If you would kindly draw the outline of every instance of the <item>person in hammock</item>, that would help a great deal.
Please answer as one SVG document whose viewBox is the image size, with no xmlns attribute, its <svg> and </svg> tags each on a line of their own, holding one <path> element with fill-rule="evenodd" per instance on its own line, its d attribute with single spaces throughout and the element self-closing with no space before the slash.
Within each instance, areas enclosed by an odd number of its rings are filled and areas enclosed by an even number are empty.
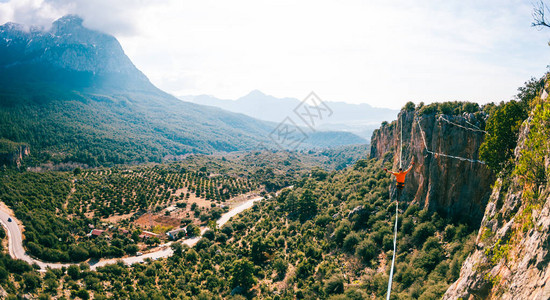
<svg viewBox="0 0 550 300">
<path fill-rule="evenodd" d="M 411 162 L 411 164 L 407 170 L 403 171 L 402 167 L 401 169 L 400 167 L 398 172 L 394 172 L 388 171 L 385 167 L 384 170 L 389 173 L 390 173 L 396 177 L 396 187 L 400 190 L 402 190 L 404 187 L 406 174 L 412 169 L 415 163 L 413 162 Z"/>
</svg>

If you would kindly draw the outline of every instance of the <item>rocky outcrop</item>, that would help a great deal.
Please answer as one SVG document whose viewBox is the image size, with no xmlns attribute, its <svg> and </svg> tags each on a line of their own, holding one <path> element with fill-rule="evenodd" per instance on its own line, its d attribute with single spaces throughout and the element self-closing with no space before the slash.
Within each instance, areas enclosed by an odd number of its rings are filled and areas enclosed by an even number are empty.
<svg viewBox="0 0 550 300">
<path fill-rule="evenodd" d="M 0 165 L 17 166 L 17 167 L 21 166 L 22 161 L 24 157 L 30 155 L 30 149 L 27 145 L 10 142 L 7 146 L 4 139 L 0 139 Z"/>
<path fill-rule="evenodd" d="M 402 128 L 402 166 L 406 169 L 413 158 L 416 164 L 412 172 L 407 175 L 407 183 L 402 196 L 402 200 L 416 202 L 432 211 L 436 211 L 442 215 L 466 221 L 477 226 L 483 217 L 483 211 L 491 193 L 491 185 L 494 181 L 494 177 L 485 164 L 465 159 L 479 160 L 478 151 L 484 139 L 484 133 L 463 128 L 474 128 L 484 122 L 483 113 L 471 114 L 466 114 L 458 116 L 429 114 L 420 116 L 416 111 L 402 111 L 398 114 L 398 120 L 388 124 L 383 124 L 381 128 L 374 132 L 371 141 L 371 157 L 385 159 L 393 162 L 393 169 L 397 170 L 399 166 L 399 149 L 401 145 L 400 137 Z M 445 155 L 457 156 L 461 158 L 454 158 Z"/>
<path fill-rule="evenodd" d="M 548 109 L 541 119 L 536 120 L 534 112 L 523 124 L 515 151 L 516 161 L 516 169 L 496 181 L 479 230 L 476 241 L 477 249 L 467 258 L 462 267 L 459 279 L 448 288 L 443 299 L 550 299 L 550 186 L 547 180 L 550 158 L 547 138 L 537 145 L 542 145 L 538 154 L 544 156 L 539 162 L 547 179 L 536 183 L 528 181 L 518 168 L 524 156 L 532 149 L 529 145 L 530 134 L 534 126 L 548 126 Z M 536 168 L 536 164 L 529 163 L 528 168 Z M 546 100 L 542 105 L 550 105 Z"/>
</svg>

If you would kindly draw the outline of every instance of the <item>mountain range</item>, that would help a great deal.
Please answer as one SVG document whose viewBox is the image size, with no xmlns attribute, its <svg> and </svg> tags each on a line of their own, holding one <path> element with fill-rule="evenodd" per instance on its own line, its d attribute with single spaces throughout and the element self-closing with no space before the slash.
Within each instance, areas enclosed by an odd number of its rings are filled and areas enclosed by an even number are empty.
<svg viewBox="0 0 550 300">
<path fill-rule="evenodd" d="M 68 15 L 55 21 L 49 30 L 9 23 L 0 26 L 0 121 L 0 141 L 28 144 L 34 162 L 75 163 L 94 165 L 160 161 L 192 153 L 208 153 L 258 149 L 260 143 L 263 148 L 274 149 L 280 144 L 270 137 L 277 124 L 207 106 L 182 101 L 154 86 L 142 72 L 138 70 L 126 55 L 116 38 L 110 35 L 84 27 L 82 18 L 74 15 Z M 298 147 L 307 148 L 366 143 L 359 136 L 346 132 L 317 132 L 308 134 Z"/>
<path fill-rule="evenodd" d="M 198 104 L 207 105 L 216 107 L 233 112 L 240 113 L 263 120 L 274 122 L 279 122 L 283 120 L 288 116 L 294 115 L 294 109 L 299 106 L 302 101 L 296 98 L 278 98 L 265 94 L 258 90 L 254 90 L 248 94 L 235 100 L 220 99 L 209 95 L 187 96 L 179 96 L 180 99 Z M 343 102 L 325 101 L 322 99 L 325 104 L 332 110 L 332 114 L 320 121 L 316 129 L 320 130 L 339 131 L 344 131 L 351 132 L 360 136 L 365 139 L 369 140 L 373 132 L 382 122 L 394 120 L 397 116 L 398 110 L 374 107 L 366 103 L 358 104 L 351 104 Z"/>
</svg>

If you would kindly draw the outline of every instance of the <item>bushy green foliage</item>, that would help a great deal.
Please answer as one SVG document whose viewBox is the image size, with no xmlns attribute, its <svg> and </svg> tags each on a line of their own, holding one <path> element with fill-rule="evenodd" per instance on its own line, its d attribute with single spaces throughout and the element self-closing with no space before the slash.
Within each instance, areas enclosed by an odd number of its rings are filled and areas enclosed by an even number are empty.
<svg viewBox="0 0 550 300">
<path fill-rule="evenodd" d="M 451 101 L 453 102 L 435 102 L 428 105 L 423 105 L 423 104 L 418 107 L 419 111 L 419 115 L 426 115 L 438 113 L 438 114 L 453 115 L 460 115 L 464 113 L 475 113 L 480 111 L 479 104 L 471 102 Z"/>
<path fill-rule="evenodd" d="M 524 147 L 520 150 L 520 154 L 514 171 L 521 179 L 527 190 L 525 194 L 531 194 L 533 199 L 539 198 L 532 194 L 538 192 L 539 186 L 548 183 L 549 171 L 546 164 L 550 143 L 550 106 L 547 102 L 543 102 L 536 105 L 533 111 L 533 118 L 530 122 L 530 130 L 525 143 Z"/>
<path fill-rule="evenodd" d="M 522 123 L 527 117 L 527 112 L 525 106 L 513 100 L 506 103 L 501 103 L 489 117 L 486 123 L 485 129 L 488 133 L 484 141 L 480 147 L 479 153 L 482 160 L 486 161 L 487 165 L 496 172 L 500 172 L 510 160 L 513 156 L 513 151 L 516 146 L 520 127 Z"/>
<path fill-rule="evenodd" d="M 0 154 L 9 154 L 13 153 L 17 150 L 20 145 L 24 145 L 21 143 L 16 143 L 7 139 L 3 138 L 0 138 Z"/>
<path fill-rule="evenodd" d="M 340 274 L 335 274 L 325 282 L 325 285 L 324 290 L 327 295 L 336 294 L 340 294 L 344 292 L 344 279 L 342 275 Z"/>
<path fill-rule="evenodd" d="M 407 102 L 403 108 L 403 110 L 408 111 L 414 111 L 415 109 L 415 104 L 413 102 L 409 101 L 410 102 Z"/>
<path fill-rule="evenodd" d="M 234 262 L 233 265 L 232 272 L 231 270 L 232 276 L 231 283 L 232 287 L 239 287 L 243 288 L 245 292 L 249 290 L 256 281 L 256 279 L 254 276 L 254 267 L 252 263 L 246 259 L 241 259 Z"/>
<path fill-rule="evenodd" d="M 325 299 L 361 299 L 385 296 L 392 250 L 394 206 L 387 193 L 392 180 L 381 170 L 381 163 L 371 159 L 354 167 L 320 176 L 306 176 L 294 182 L 294 188 L 284 190 L 276 197 L 259 202 L 190 249 L 184 246 L 173 257 L 129 266 L 118 264 L 102 267 L 94 271 L 76 266 L 68 268 L 68 275 L 57 276 L 59 284 L 72 291 L 75 297 L 85 286 L 91 298 L 111 297 L 116 298 L 232 298 L 231 294 L 242 293 L 245 297 L 266 298 L 276 296 L 280 299 L 292 299 L 299 297 Z M 405 209 L 400 218 L 394 292 L 401 298 L 439 298 L 449 284 L 456 279 L 462 262 L 472 248 L 467 227 L 452 223 L 414 205 L 407 207 L 405 202 L 399 206 Z M 315 200 L 316 214 L 308 218 L 292 217 L 288 207 L 311 195 Z M 47 286 L 53 283 L 44 277 L 36 293 L 53 294 Z"/>
</svg>

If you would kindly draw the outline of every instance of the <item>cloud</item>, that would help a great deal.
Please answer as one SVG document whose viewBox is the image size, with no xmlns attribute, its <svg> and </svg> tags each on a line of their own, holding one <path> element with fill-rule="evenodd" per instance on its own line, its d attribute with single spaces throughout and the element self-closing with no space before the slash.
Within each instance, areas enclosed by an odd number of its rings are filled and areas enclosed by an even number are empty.
<svg viewBox="0 0 550 300">
<path fill-rule="evenodd" d="M 81 16 L 84 20 L 84 25 L 92 29 L 98 30 L 112 34 L 116 36 L 127 36 L 137 34 L 136 27 L 136 22 L 139 18 L 140 11 L 147 9 L 156 2 L 144 0 L 139 1 L 123 0 L 112 1 L 108 0 L 96 0 L 92 1 L 84 0 L 69 1 L 63 0 L 12 0 L 5 3 L 0 3 L 0 23 L 4 23 L 9 21 L 29 25 L 40 26 L 48 29 L 53 21 L 67 14 L 75 14 Z"/>
</svg>

